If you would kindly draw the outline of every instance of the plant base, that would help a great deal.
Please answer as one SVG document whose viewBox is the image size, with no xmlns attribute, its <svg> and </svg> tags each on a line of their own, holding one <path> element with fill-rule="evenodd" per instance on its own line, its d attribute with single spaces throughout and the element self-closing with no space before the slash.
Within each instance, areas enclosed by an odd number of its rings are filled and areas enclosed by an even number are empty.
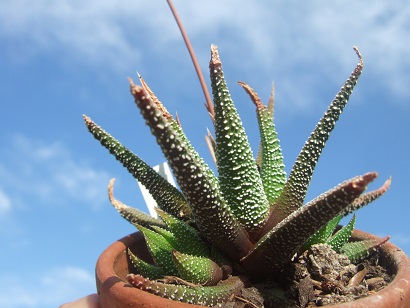
<svg viewBox="0 0 410 308">
<path fill-rule="evenodd" d="M 126 252 L 129 246 L 131 251 L 145 260 L 149 261 L 150 257 L 142 234 L 137 232 L 127 236 L 108 247 L 101 255 L 96 266 L 96 282 L 102 308 L 143 307 L 167 307 L 171 308 L 184 307 L 200 307 L 170 300 L 159 297 L 137 289 L 131 286 L 126 282 L 125 277 L 129 272 L 135 272 Z M 379 250 L 379 264 L 384 267 L 393 279 L 387 286 L 378 292 L 351 302 L 326 306 L 329 307 L 357 308 L 364 307 L 384 307 L 388 308 L 397 307 L 410 307 L 410 260 L 403 251 L 391 243 L 387 243 Z M 356 240 L 375 238 L 374 236 L 360 231 L 354 231 L 352 238 Z M 247 296 L 252 296 L 252 292 L 258 293 L 255 289 L 244 289 L 250 292 Z"/>
</svg>

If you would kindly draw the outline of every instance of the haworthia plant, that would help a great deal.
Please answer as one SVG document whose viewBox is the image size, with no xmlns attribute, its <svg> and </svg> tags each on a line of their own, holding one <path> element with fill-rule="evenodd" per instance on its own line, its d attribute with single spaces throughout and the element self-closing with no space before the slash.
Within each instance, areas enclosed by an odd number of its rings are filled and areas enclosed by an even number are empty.
<svg viewBox="0 0 410 308">
<path fill-rule="evenodd" d="M 303 147 L 288 177 L 286 177 L 281 148 L 273 120 L 273 99 L 268 107 L 263 104 L 254 90 L 244 82 L 239 82 L 254 103 L 260 131 L 260 155 L 255 159 L 240 118 L 229 92 L 224 76 L 221 60 L 216 46 L 211 46 L 210 73 L 214 99 L 214 109 L 215 139 L 209 131 L 209 143 L 215 154 L 218 175 L 205 163 L 188 140 L 179 122 L 172 117 L 142 78 L 140 87 L 130 80 L 131 94 L 169 163 L 180 188 L 176 189 L 137 156 L 97 125 L 89 117 L 84 116 L 85 123 L 95 138 L 114 155 L 135 178 L 146 187 L 158 204 L 158 220 L 118 201 L 113 194 L 113 179 L 109 186 L 109 199 L 122 216 L 136 226 L 144 235 L 155 264 L 150 264 L 129 252 L 131 259 L 139 273 L 127 276 L 129 283 L 143 290 L 178 301 L 210 306 L 219 305 L 238 294 L 250 278 L 266 279 L 283 270 L 295 255 L 317 243 L 327 243 L 337 252 L 346 254 L 353 262 L 365 257 L 370 250 L 383 244 L 387 239 L 349 242 L 355 222 L 355 215 L 346 226 L 335 232 L 340 219 L 375 200 L 387 191 L 391 182 L 390 178 L 380 188 L 370 192 L 365 192 L 367 185 L 378 176 L 375 171 L 348 180 L 321 195 L 304 205 L 304 201 L 315 166 L 330 134 L 343 111 L 363 69 L 362 57 L 355 47 L 359 62 L 334 99 Z"/>
</svg>

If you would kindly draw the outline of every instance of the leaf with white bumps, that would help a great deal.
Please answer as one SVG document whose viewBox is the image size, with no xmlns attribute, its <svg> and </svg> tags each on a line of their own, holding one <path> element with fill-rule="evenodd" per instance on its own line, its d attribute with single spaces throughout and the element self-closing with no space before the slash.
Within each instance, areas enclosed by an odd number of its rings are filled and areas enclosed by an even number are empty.
<svg viewBox="0 0 410 308">
<path fill-rule="evenodd" d="M 322 151 L 336 123 L 343 111 L 362 71 L 363 67 L 362 57 L 357 48 L 354 48 L 359 58 L 359 62 L 354 70 L 348 79 L 341 88 L 305 144 L 300 153 L 294 165 L 281 195 L 275 203 L 273 211 L 270 218 L 272 220 L 271 225 L 275 225 L 295 210 L 303 205 L 307 190 L 315 167 Z"/>
<path fill-rule="evenodd" d="M 181 278 L 189 282 L 201 285 L 215 285 L 222 280 L 223 276 L 223 271 L 214 261 L 209 258 L 201 256 L 197 256 L 185 254 L 174 250 L 172 253 L 173 258 Z"/>
<path fill-rule="evenodd" d="M 241 261 L 242 266 L 252 275 L 263 276 L 268 272 L 276 272 L 282 270 L 292 257 L 304 243 L 307 239 L 336 216 L 366 189 L 366 185 L 374 179 L 377 175 L 376 173 L 369 173 L 346 181 L 316 198 L 287 217 L 260 239 L 248 256 Z"/>
<path fill-rule="evenodd" d="M 244 286 L 243 279 L 237 276 L 233 276 L 225 280 L 221 283 L 215 286 L 202 286 L 194 287 L 183 285 L 167 284 L 154 281 L 145 278 L 139 275 L 129 274 L 127 277 L 128 282 L 134 286 L 144 291 L 177 301 L 198 305 L 213 307 L 218 305 L 219 306 L 223 303 L 232 298 L 233 295 L 238 294 Z"/>
<path fill-rule="evenodd" d="M 249 95 L 256 107 L 257 115 L 259 126 L 261 141 L 261 158 L 260 169 L 261 177 L 265 193 L 270 204 L 272 204 L 279 196 L 286 182 L 286 175 L 282 152 L 277 135 L 272 115 L 273 110 L 269 110 L 260 100 L 257 94 L 250 86 L 243 82 L 238 82 L 245 90 Z"/>
<path fill-rule="evenodd" d="M 334 250 L 339 253 L 343 245 L 347 243 L 352 234 L 356 220 L 356 215 L 353 215 L 352 219 L 350 220 L 348 224 L 344 226 L 333 235 L 331 237 L 327 242 L 332 248 Z"/>
<path fill-rule="evenodd" d="M 84 115 L 83 117 L 87 127 L 94 137 L 115 156 L 117 160 L 121 162 L 126 169 L 142 184 L 147 188 L 161 209 L 183 219 L 189 218 L 190 214 L 190 210 L 184 198 L 180 192 L 139 157 L 124 146 L 117 140 L 96 124 L 88 117 Z"/>
<path fill-rule="evenodd" d="M 220 191 L 219 183 L 211 170 L 198 159 L 198 155 L 193 149 L 185 137 L 180 137 L 180 132 L 174 125 L 173 126 L 152 101 L 146 92 L 140 87 L 131 82 L 131 92 L 135 99 L 135 101 L 168 161 L 179 185 L 190 207 L 195 221 L 203 236 L 225 253 L 233 258 L 240 258 L 247 254 L 252 245 L 246 232 L 236 219 L 231 210 L 227 205 Z"/>
<path fill-rule="evenodd" d="M 221 61 L 216 46 L 211 46 L 211 55 L 210 68 L 211 82 L 214 100 L 216 147 L 216 156 L 221 188 L 224 198 L 238 219 L 246 228 L 251 235 L 258 234 L 269 212 L 269 205 L 256 164 L 254 160 L 253 154 L 240 118 L 234 105 L 224 78 Z"/>
</svg>

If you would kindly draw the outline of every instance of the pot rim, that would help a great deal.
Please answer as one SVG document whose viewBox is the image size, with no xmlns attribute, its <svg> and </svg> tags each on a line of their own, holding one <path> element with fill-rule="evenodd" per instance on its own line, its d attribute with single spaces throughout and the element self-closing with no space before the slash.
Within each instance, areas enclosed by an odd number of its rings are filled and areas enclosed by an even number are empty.
<svg viewBox="0 0 410 308">
<path fill-rule="evenodd" d="M 132 265 L 128 257 L 127 249 L 133 244 L 138 241 L 144 240 L 142 233 L 136 232 L 126 236 L 110 245 L 107 249 L 103 251 L 98 260 L 96 266 L 96 283 L 102 307 L 118 308 L 126 306 L 129 307 L 165 307 L 169 308 L 186 307 L 203 307 L 201 306 L 188 304 L 163 298 L 138 289 L 132 286 L 118 276 L 119 272 L 126 273 Z M 390 242 L 386 242 L 380 249 L 381 263 L 390 268 L 391 274 L 395 275 L 392 281 L 384 288 L 378 292 L 363 298 L 351 302 L 328 306 L 326 307 L 356 308 L 379 307 L 400 307 L 404 308 L 410 306 L 410 258 L 399 248 Z M 372 239 L 380 239 L 380 238 L 368 233 L 355 229 L 352 236 L 353 240 Z M 127 258 L 127 264 L 123 264 L 121 268 L 115 268 L 120 262 L 116 262 L 121 258 Z M 120 306 L 116 303 L 117 299 L 121 301 Z M 137 303 L 141 306 L 130 306 Z"/>
</svg>

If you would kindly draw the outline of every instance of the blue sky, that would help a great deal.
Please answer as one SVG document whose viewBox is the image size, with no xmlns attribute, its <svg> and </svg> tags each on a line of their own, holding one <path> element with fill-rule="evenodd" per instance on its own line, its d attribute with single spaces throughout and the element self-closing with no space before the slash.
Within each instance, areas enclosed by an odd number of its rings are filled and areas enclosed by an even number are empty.
<svg viewBox="0 0 410 308">
<path fill-rule="evenodd" d="M 114 241 L 135 230 L 119 216 L 108 202 L 106 188 L 110 178 L 116 177 L 116 197 L 125 203 L 146 210 L 143 198 L 133 178 L 88 133 L 82 121 L 82 114 L 86 114 L 152 165 L 163 162 L 164 158 L 134 104 L 126 77 L 137 79 L 137 70 L 173 114 L 178 112 L 184 128 L 197 150 L 211 163 L 203 137 L 211 123 L 203 106 L 204 99 L 187 52 L 165 1 L 51 1 L 1 0 L 0 5 L 0 91 L 1 99 L 0 132 L 0 307 L 52 307 L 94 291 L 94 265 L 101 251 Z M 206 76 L 211 43 L 218 45 L 226 77 L 253 147 L 257 149 L 258 137 L 254 107 L 236 81 L 241 80 L 250 84 L 266 102 L 273 81 L 276 88 L 276 109 L 275 118 L 288 172 L 305 141 L 330 102 L 358 61 L 351 46 L 358 45 L 365 60 L 365 69 L 348 105 L 323 153 L 313 178 L 307 201 L 344 180 L 369 171 L 379 171 L 379 178 L 368 188 L 375 189 L 392 175 L 392 187 L 380 200 L 358 212 L 357 228 L 383 236 L 392 235 L 391 241 L 410 254 L 409 211 L 406 198 L 408 192 L 410 113 L 410 21 L 410 5 L 405 1 L 331 1 L 232 1 L 175 1 Z"/>
</svg>

